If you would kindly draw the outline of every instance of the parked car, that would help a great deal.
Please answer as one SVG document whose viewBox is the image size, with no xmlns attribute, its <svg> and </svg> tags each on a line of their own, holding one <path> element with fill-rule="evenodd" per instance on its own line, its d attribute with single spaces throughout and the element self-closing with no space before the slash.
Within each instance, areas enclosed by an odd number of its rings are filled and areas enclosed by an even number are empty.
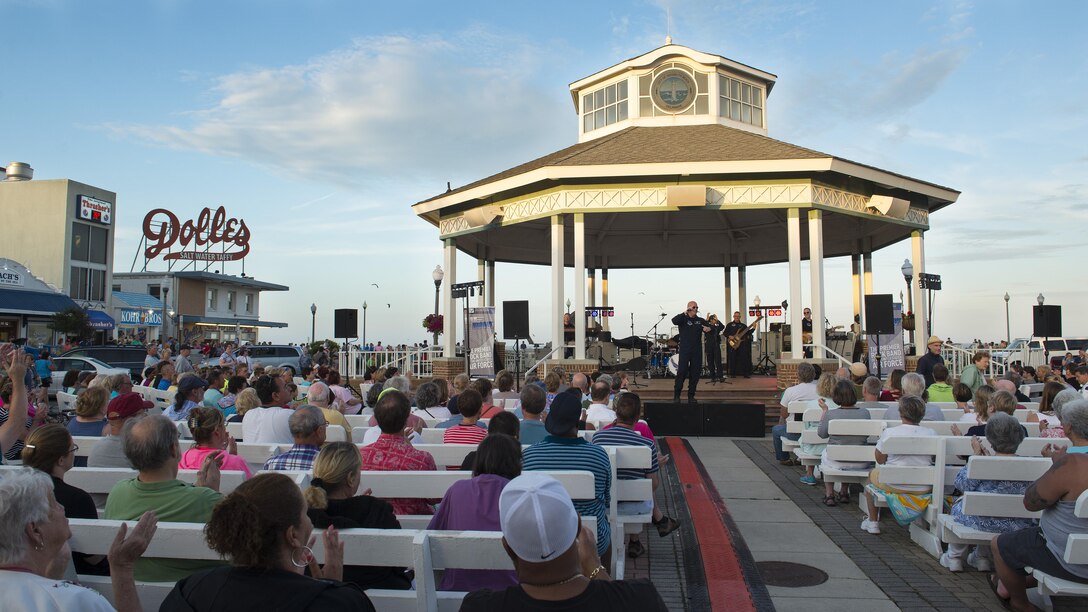
<svg viewBox="0 0 1088 612">
<path fill-rule="evenodd" d="M 246 345 L 232 352 L 236 358 L 242 350 L 248 351 L 248 360 L 251 368 L 258 364 L 266 368 L 273 367 L 289 368 L 293 375 L 301 373 L 300 360 L 303 355 L 301 346 L 288 345 Z M 218 365 L 218 358 L 213 358 L 205 361 L 200 365 Z"/>
<path fill-rule="evenodd" d="M 130 374 L 130 369 L 123 367 L 114 367 L 93 357 L 71 356 L 66 354 L 53 359 L 56 369 L 52 378 L 49 393 L 53 397 L 61 388 L 64 375 L 68 370 L 93 371 L 99 376 L 111 376 L 117 374 Z"/>
<path fill-rule="evenodd" d="M 144 360 L 147 355 L 146 348 L 138 346 L 122 346 L 101 345 L 74 348 L 62 354 L 61 357 L 87 357 L 95 359 L 112 367 L 127 369 L 130 373 L 133 381 L 138 383 L 142 378 Z M 62 372 L 61 366 L 57 365 L 57 371 Z"/>
</svg>

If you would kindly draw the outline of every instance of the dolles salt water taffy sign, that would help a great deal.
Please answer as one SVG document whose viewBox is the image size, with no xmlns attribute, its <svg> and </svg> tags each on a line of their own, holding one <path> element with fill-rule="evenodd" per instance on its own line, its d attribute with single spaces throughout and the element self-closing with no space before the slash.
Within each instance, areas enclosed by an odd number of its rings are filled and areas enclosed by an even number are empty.
<svg viewBox="0 0 1088 612">
<path fill-rule="evenodd" d="M 225 208 L 220 206 L 214 212 L 209 208 L 204 208 L 195 220 L 189 220 L 181 223 L 176 215 L 165 209 L 153 209 L 144 217 L 143 234 L 146 240 L 145 258 L 152 259 L 166 252 L 162 259 L 171 260 L 230 261 L 242 259 L 249 253 L 250 232 L 244 220 L 228 217 Z M 214 252 L 207 248 L 199 250 L 185 250 L 189 246 L 204 247 L 222 243 L 233 245 L 238 250 Z M 176 245 L 183 249 L 179 251 L 171 250 Z"/>
</svg>

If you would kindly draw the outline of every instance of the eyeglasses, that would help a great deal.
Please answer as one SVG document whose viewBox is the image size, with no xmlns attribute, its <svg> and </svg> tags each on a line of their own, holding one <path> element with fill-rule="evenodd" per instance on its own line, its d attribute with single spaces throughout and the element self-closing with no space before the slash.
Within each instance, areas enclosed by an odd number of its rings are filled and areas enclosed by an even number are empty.
<svg viewBox="0 0 1088 612">
<path fill-rule="evenodd" d="M 68 453 L 70 454 L 75 452 L 79 450 L 79 446 L 77 445 L 73 445 L 72 448 L 69 449 Z"/>
</svg>

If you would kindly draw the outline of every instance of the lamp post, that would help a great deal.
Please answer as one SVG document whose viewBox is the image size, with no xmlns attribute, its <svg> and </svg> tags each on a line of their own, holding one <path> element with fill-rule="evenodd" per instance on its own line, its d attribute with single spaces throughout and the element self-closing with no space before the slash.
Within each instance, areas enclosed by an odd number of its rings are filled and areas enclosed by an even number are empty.
<svg viewBox="0 0 1088 612">
<path fill-rule="evenodd" d="M 1040 293 L 1037 297 L 1037 302 L 1039 306 L 1043 306 L 1045 302 L 1045 297 Z"/>
<path fill-rule="evenodd" d="M 315 333 L 316 325 L 316 313 L 317 309 L 316 304 L 311 303 L 310 309 L 312 317 L 311 334 L 311 342 L 316 342 L 316 337 Z"/>
<path fill-rule="evenodd" d="M 1009 307 L 1010 297 L 1007 292 L 1003 295 L 1006 306 L 1006 330 L 1007 342 L 1006 346 L 1011 344 L 1011 335 L 1010 320 Z"/>
<path fill-rule="evenodd" d="M 366 337 L 366 319 L 367 303 L 368 302 L 364 301 L 362 306 L 363 310 L 363 330 L 362 341 L 363 351 L 367 350 Z"/>
<path fill-rule="evenodd" d="M 439 314 L 440 288 L 444 276 L 444 272 L 439 264 L 436 267 L 432 273 L 432 277 L 435 287 L 435 303 L 434 314 Z M 438 333 L 436 330 L 433 334 L 432 346 L 437 346 L 438 342 Z"/>
<path fill-rule="evenodd" d="M 913 301 L 912 284 L 914 273 L 914 269 L 909 259 L 905 259 L 901 269 L 904 278 L 907 286 L 908 310 L 914 318 L 915 323 L 913 327 L 917 329 L 918 319 L 913 312 Z M 912 346 L 915 344 L 915 330 L 911 329 L 909 334 L 910 338 L 910 342 Z"/>
<path fill-rule="evenodd" d="M 166 275 L 162 279 L 161 289 L 163 306 L 161 329 L 160 335 L 161 335 L 164 342 L 167 336 L 167 311 L 169 307 L 169 300 L 168 296 L 170 289 L 170 284 L 172 280 L 170 276 Z"/>
</svg>

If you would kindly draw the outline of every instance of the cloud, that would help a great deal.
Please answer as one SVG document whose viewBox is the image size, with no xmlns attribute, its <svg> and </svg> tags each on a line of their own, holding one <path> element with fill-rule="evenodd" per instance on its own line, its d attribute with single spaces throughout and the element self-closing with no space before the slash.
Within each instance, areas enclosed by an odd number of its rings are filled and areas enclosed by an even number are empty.
<svg viewBox="0 0 1088 612">
<path fill-rule="evenodd" d="M 496 35 L 480 28 L 471 28 L 448 37 L 396 35 L 357 39 L 351 45 L 294 65 L 253 69 L 219 76 L 208 95 L 215 101 L 212 107 L 180 113 L 176 122 L 153 125 L 111 124 L 103 126 L 115 135 L 173 148 L 242 159 L 297 177 L 354 186 L 379 183 L 391 177 L 433 180 L 435 194 L 446 180 L 470 180 L 547 152 L 540 141 L 553 141 L 556 149 L 568 143 L 573 131 L 573 117 L 565 117 L 562 90 L 538 87 L 533 78 L 548 53 L 524 41 Z"/>
</svg>

